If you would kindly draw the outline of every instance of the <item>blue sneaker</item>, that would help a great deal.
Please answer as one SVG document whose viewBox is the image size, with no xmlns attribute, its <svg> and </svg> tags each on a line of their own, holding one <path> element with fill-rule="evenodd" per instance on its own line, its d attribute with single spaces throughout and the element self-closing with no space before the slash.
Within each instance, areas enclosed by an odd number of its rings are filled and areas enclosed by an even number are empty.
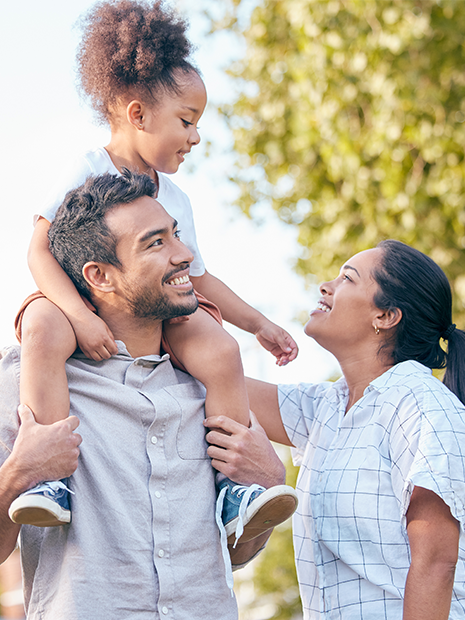
<svg viewBox="0 0 465 620">
<path fill-rule="evenodd" d="M 41 527 L 57 526 L 70 523 L 71 517 L 69 494 L 74 492 L 69 490 L 63 481 L 48 481 L 40 484 L 23 493 L 13 501 L 9 509 L 9 517 L 14 523 L 33 525 Z"/>
<path fill-rule="evenodd" d="M 218 483 L 217 515 L 220 515 L 226 532 L 227 543 L 236 545 L 240 537 L 242 542 L 247 542 L 257 537 L 288 519 L 296 510 L 298 503 L 296 491 L 292 487 L 285 485 L 278 485 L 267 489 L 256 484 L 248 486 L 238 485 L 227 478 Z"/>
</svg>

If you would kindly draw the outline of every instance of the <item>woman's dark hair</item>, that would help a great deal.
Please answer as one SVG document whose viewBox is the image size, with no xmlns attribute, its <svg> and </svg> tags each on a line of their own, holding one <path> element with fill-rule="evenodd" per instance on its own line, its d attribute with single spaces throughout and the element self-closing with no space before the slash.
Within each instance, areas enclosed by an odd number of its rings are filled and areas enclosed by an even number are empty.
<svg viewBox="0 0 465 620">
<path fill-rule="evenodd" d="M 113 108 L 120 99 L 134 92 L 139 96 L 156 101 L 159 93 L 179 94 L 183 85 L 182 76 L 197 71 L 187 59 L 193 48 L 186 36 L 187 24 L 174 10 L 167 8 L 162 0 L 152 2 L 141 0 L 105 0 L 95 4 L 80 20 L 83 36 L 79 46 L 77 56 L 78 74 L 81 92 L 86 96 L 101 121 L 110 121 Z"/>
<path fill-rule="evenodd" d="M 382 252 L 381 263 L 373 270 L 373 276 L 378 285 L 379 289 L 374 298 L 375 305 L 382 310 L 400 309 L 403 317 L 396 327 L 392 341 L 385 346 L 392 346 L 391 353 L 394 363 L 410 360 L 415 360 L 432 369 L 447 367 L 443 382 L 465 404 L 465 332 L 452 327 L 452 297 L 450 285 L 446 276 L 440 267 L 426 255 L 396 240 L 385 240 L 377 246 Z M 441 338 L 448 340 L 447 353 L 441 346 Z"/>
</svg>

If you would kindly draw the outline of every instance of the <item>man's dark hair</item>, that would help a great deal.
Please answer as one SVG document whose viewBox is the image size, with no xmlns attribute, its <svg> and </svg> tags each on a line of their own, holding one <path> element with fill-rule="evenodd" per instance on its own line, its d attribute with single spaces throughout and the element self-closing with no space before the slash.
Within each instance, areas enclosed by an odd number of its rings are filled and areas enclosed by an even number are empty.
<svg viewBox="0 0 465 620">
<path fill-rule="evenodd" d="M 84 265 L 91 261 L 106 263 L 119 267 L 121 266 L 116 253 L 117 240 L 105 222 L 105 216 L 112 209 L 118 206 L 131 203 L 144 196 L 155 197 L 157 187 L 148 175 L 134 173 L 124 168 L 121 175 L 104 174 L 89 177 L 83 185 L 68 192 L 51 225 L 48 234 L 51 253 L 73 282 L 79 292 L 89 298 L 90 289 L 82 273 Z"/>
</svg>

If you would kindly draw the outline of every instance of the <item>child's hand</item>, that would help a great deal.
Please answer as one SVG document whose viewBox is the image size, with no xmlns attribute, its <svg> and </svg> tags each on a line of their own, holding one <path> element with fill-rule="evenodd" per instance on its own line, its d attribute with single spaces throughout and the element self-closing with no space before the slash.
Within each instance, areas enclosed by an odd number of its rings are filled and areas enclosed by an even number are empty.
<svg viewBox="0 0 465 620">
<path fill-rule="evenodd" d="M 259 329 L 255 334 L 257 339 L 264 348 L 272 353 L 276 358 L 276 365 L 283 366 L 294 360 L 297 356 L 298 352 L 298 347 L 294 340 L 286 331 L 270 321 L 267 320 Z"/>
<path fill-rule="evenodd" d="M 104 321 L 93 312 L 89 312 L 85 314 L 84 320 L 73 318 L 72 325 L 75 333 L 79 348 L 87 357 L 96 361 L 100 361 L 103 359 L 108 359 L 113 355 L 115 355 L 118 351 L 113 335 Z"/>
</svg>

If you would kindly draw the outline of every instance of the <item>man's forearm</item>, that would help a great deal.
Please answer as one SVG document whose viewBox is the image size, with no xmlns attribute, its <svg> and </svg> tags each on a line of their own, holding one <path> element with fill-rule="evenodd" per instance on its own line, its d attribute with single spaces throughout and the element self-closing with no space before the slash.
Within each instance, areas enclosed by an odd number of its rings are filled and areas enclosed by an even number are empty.
<svg viewBox="0 0 465 620">
<path fill-rule="evenodd" d="M 8 510 L 12 501 L 28 487 L 26 481 L 19 476 L 13 457 L 9 457 L 0 468 L 0 563 L 3 563 L 14 550 L 20 529 L 20 526 L 11 521 L 8 515 Z"/>
</svg>

